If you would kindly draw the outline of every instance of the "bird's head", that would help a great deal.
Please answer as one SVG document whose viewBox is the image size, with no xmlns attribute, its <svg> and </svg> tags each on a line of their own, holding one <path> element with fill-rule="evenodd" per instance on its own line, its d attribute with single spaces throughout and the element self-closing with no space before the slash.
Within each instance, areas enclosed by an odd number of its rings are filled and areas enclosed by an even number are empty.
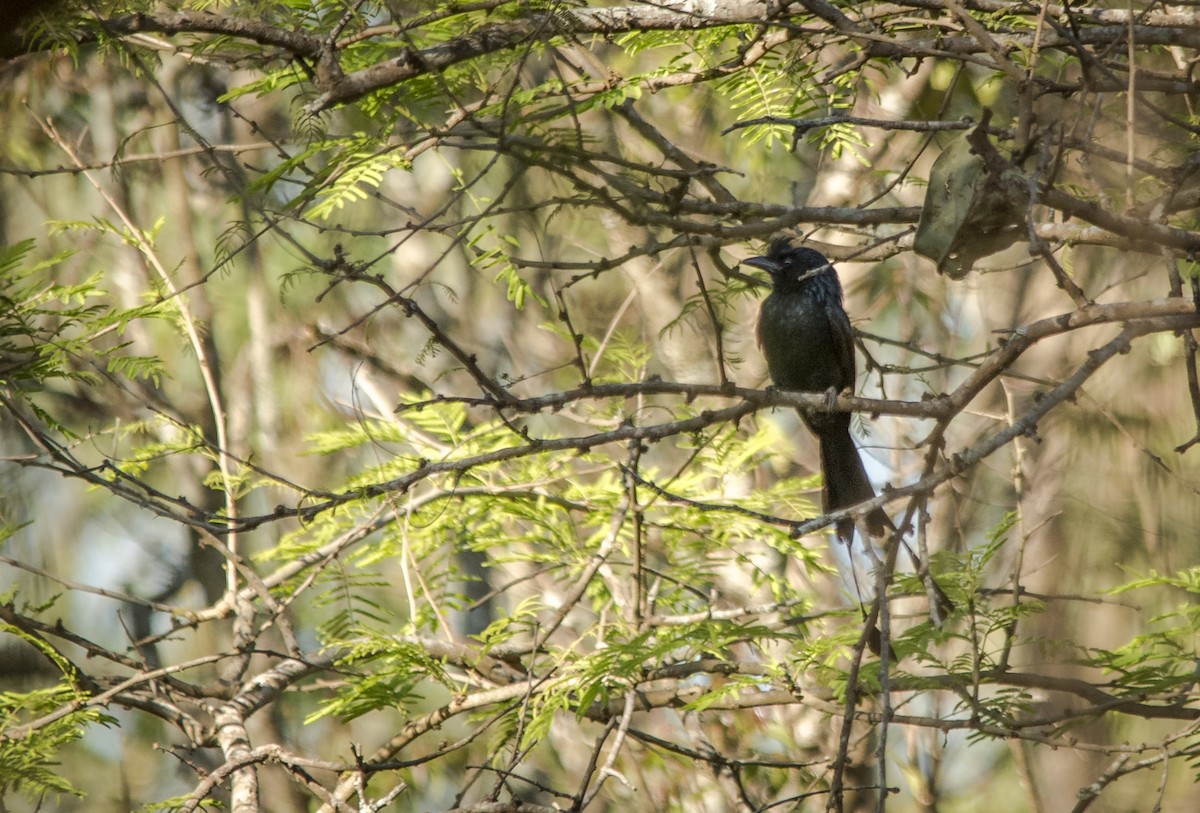
<svg viewBox="0 0 1200 813">
<path fill-rule="evenodd" d="M 808 280 L 826 273 L 836 275 L 829 260 L 818 251 L 804 246 L 795 238 L 784 236 L 773 239 L 766 255 L 754 257 L 744 260 L 743 264 L 767 271 L 771 276 L 773 284 L 777 287 L 792 288 L 798 287 Z"/>
</svg>

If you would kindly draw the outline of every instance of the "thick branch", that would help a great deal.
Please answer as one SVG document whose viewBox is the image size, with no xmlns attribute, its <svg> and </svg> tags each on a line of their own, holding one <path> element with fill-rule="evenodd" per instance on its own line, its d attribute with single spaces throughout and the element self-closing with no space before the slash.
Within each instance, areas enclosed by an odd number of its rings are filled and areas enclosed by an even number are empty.
<svg viewBox="0 0 1200 813">
<path fill-rule="evenodd" d="M 283 49 L 294 55 L 317 59 L 322 53 L 322 42 L 317 37 L 271 25 L 260 19 L 191 11 L 162 11 L 151 13 L 139 13 L 104 21 L 104 29 L 115 36 L 149 32 L 173 35 L 184 33 L 203 33 L 230 36 Z"/>
<path fill-rule="evenodd" d="M 608 36 L 635 31 L 691 29 L 697 30 L 743 22 L 766 22 L 767 3 L 754 1 L 712 3 L 683 0 L 678 2 L 601 8 L 567 8 L 547 14 L 535 14 L 516 21 L 487 25 L 452 40 L 422 49 L 404 48 L 394 57 L 365 69 L 346 75 L 330 87 L 321 88 L 323 94 L 305 108 L 310 112 L 318 112 L 359 98 L 373 91 L 405 81 L 419 75 L 438 72 L 456 64 L 527 43 L 544 41 L 563 36 L 597 35 Z"/>
</svg>

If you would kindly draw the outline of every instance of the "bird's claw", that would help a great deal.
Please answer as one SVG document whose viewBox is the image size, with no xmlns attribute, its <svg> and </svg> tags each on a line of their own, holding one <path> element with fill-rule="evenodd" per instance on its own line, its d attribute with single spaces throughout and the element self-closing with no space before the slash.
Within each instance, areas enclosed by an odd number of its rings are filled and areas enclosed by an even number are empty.
<svg viewBox="0 0 1200 813">
<path fill-rule="evenodd" d="M 825 409 L 830 412 L 835 411 L 837 399 L 839 394 L 838 390 L 834 387 L 829 387 L 825 393 L 826 402 L 825 405 Z"/>
</svg>

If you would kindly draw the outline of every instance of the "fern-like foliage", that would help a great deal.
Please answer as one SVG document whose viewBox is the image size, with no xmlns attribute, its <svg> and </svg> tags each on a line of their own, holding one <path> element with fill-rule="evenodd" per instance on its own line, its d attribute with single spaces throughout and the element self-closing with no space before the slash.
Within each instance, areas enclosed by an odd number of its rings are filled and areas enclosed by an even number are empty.
<svg viewBox="0 0 1200 813">
<path fill-rule="evenodd" d="M 157 383 L 164 372 L 157 357 L 125 354 L 128 345 L 117 341 L 102 341 L 102 337 L 119 336 L 133 320 L 164 318 L 170 310 L 160 302 L 132 308 L 114 308 L 106 304 L 101 275 L 96 272 L 77 284 L 55 281 L 55 269 L 74 255 L 68 250 L 44 259 L 32 260 L 36 242 L 28 240 L 0 249 L 0 385 L 11 387 L 14 394 L 33 390 L 54 381 L 94 382 L 102 371 L 134 379 L 147 379 Z M 91 367 L 77 363 L 83 358 L 95 360 Z"/>
<path fill-rule="evenodd" d="M 74 665 L 42 638 L 11 624 L 0 622 L 0 633 L 14 636 L 51 664 L 59 674 L 58 680 L 48 687 L 25 691 L 0 691 L 0 761 L 0 796 L 13 790 L 31 800 L 64 794 L 82 795 L 61 773 L 59 763 L 62 750 L 82 737 L 90 726 L 115 722 L 98 708 L 86 706 L 88 693 L 80 684 L 80 677 Z M 0 601 L 10 609 L 16 609 L 16 591 L 9 591 Z M 46 608 L 21 607 L 21 612 L 37 612 Z M 9 732 L 22 731 L 27 726 L 27 732 L 20 736 L 11 736 Z"/>
</svg>

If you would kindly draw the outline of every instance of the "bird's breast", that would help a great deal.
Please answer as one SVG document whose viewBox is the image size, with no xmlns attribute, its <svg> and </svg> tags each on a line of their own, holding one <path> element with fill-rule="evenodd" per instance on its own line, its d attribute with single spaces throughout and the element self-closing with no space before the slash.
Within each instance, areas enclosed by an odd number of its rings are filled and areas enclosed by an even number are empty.
<svg viewBox="0 0 1200 813">
<path fill-rule="evenodd" d="M 799 293 L 783 295 L 773 293 L 763 302 L 758 327 L 758 339 L 773 383 L 779 388 L 809 392 L 823 392 L 832 388 L 839 391 L 853 385 L 853 350 L 849 333 L 834 323 L 832 311 L 817 297 Z M 851 360 L 848 381 L 846 366 L 847 352 Z"/>
</svg>

